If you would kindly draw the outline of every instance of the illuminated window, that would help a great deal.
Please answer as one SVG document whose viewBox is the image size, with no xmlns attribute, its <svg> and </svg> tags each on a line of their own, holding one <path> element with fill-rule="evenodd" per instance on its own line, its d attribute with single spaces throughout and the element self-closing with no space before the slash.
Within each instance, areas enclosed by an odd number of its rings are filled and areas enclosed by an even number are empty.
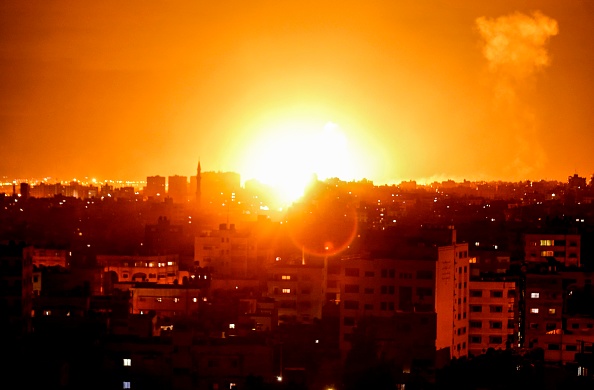
<svg viewBox="0 0 594 390">
<path fill-rule="evenodd" d="M 540 246 L 554 246 L 554 240 L 540 240 Z"/>
<path fill-rule="evenodd" d="M 556 313 L 556 309 L 554 308 L 549 308 L 548 311 L 549 314 L 554 314 Z"/>
<path fill-rule="evenodd" d="M 282 291 L 283 294 L 289 294 L 291 293 L 291 289 L 287 288 L 283 288 Z"/>
<path fill-rule="evenodd" d="M 291 276 L 289 275 L 282 275 L 281 278 L 283 280 L 290 280 L 291 278 Z"/>
<path fill-rule="evenodd" d="M 129 389 L 131 388 L 130 383 L 131 382 L 126 381 L 124 382 L 123 383 L 123 389 Z"/>
<path fill-rule="evenodd" d="M 195 304 L 198 300 L 199 299 L 195 297 L 192 299 Z"/>
<path fill-rule="evenodd" d="M 229 329 L 235 329 L 235 324 L 229 324 Z"/>
<path fill-rule="evenodd" d="M 131 359 L 128 358 L 124 358 L 123 361 L 123 365 L 126 366 L 131 366 Z"/>
<path fill-rule="evenodd" d="M 541 251 L 541 257 L 553 257 L 554 255 L 554 251 L 550 251 L 550 250 L 548 251 Z"/>
<path fill-rule="evenodd" d="M 530 296 L 532 298 L 539 298 L 539 293 L 537 292 L 532 292 Z"/>
<path fill-rule="evenodd" d="M 159 298 L 154 299 L 158 302 L 162 302 L 162 298 L 159 297 Z"/>
<path fill-rule="evenodd" d="M 175 303 L 179 302 L 180 299 L 178 297 L 174 297 L 174 302 L 177 302 Z"/>
<path fill-rule="evenodd" d="M 537 308 L 531 308 L 530 311 L 530 313 L 537 314 L 539 313 L 539 309 Z"/>
</svg>

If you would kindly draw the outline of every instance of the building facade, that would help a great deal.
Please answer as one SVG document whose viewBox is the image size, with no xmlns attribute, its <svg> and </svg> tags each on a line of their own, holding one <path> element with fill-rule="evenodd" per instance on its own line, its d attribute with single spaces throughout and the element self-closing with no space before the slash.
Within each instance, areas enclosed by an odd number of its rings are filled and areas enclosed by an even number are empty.
<svg viewBox="0 0 594 390">
<path fill-rule="evenodd" d="M 553 258 L 558 262 L 568 267 L 580 267 L 581 263 L 580 258 L 581 236 L 578 234 L 556 234 L 540 233 L 538 234 L 527 234 L 524 236 L 525 242 L 525 260 L 528 262 L 542 262 L 549 258 Z"/>
<path fill-rule="evenodd" d="M 469 354 L 478 355 L 486 352 L 489 348 L 500 349 L 508 349 L 516 346 L 518 338 L 518 326 L 517 283 L 513 281 L 485 280 L 471 280 L 469 290 Z"/>
</svg>

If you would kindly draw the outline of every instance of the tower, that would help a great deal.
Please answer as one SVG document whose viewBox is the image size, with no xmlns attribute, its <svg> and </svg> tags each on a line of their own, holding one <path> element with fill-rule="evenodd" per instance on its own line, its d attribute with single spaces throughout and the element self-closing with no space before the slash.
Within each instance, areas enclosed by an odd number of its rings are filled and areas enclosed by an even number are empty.
<svg viewBox="0 0 594 390">
<path fill-rule="evenodd" d="M 200 205 L 201 199 L 201 167 L 200 160 L 199 160 L 197 168 L 196 183 L 196 201 L 198 205 Z"/>
</svg>

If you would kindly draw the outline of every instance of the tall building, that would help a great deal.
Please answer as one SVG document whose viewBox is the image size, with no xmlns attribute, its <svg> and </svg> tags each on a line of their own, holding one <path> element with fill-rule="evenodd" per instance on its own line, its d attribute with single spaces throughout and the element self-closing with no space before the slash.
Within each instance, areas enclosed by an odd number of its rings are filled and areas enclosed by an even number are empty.
<svg viewBox="0 0 594 390">
<path fill-rule="evenodd" d="M 236 195 L 240 190 L 240 174 L 233 172 L 204 172 L 200 174 L 200 181 L 197 180 L 197 187 L 200 191 L 200 201 L 202 206 L 209 206 L 207 205 L 219 206 L 225 203 L 232 202 L 235 200 Z"/>
<path fill-rule="evenodd" d="M 28 183 L 23 182 L 21 183 L 20 184 L 20 192 L 21 198 L 26 199 L 29 197 L 30 191 L 30 187 Z"/>
<path fill-rule="evenodd" d="M 468 290 L 469 272 L 467 243 L 457 243 L 454 227 L 448 227 L 445 232 L 450 234 L 450 243 L 428 240 L 434 244 L 423 246 L 403 242 L 391 253 L 385 253 L 380 257 L 373 256 L 340 260 L 340 264 L 332 263 L 328 265 L 327 296 L 336 304 L 340 305 L 340 346 L 343 357 L 352 348 L 351 342 L 357 329 L 362 321 L 374 322 L 373 318 L 383 318 L 392 330 L 384 334 L 391 334 L 393 347 L 387 354 L 394 354 L 405 365 L 412 366 L 413 360 L 428 361 L 439 366 L 454 357 L 458 358 L 468 355 Z M 400 345 L 398 340 L 415 340 L 418 345 L 431 346 L 433 353 L 423 348 L 415 350 L 414 345 Z M 433 236 L 434 232 L 430 229 L 423 232 Z M 422 354 L 417 356 L 410 351 Z M 439 229 L 443 235 L 445 229 Z"/>
<path fill-rule="evenodd" d="M 166 192 L 166 188 L 165 184 L 166 178 L 161 176 L 151 176 L 147 177 L 147 184 L 144 190 L 144 195 L 146 198 L 159 199 L 164 199 Z"/>
<path fill-rule="evenodd" d="M 176 176 L 168 176 L 168 189 L 167 193 L 169 198 L 171 198 L 174 203 L 184 203 L 187 201 L 188 193 L 188 181 L 186 176 L 174 175 Z"/>
<path fill-rule="evenodd" d="M 199 160 L 197 168 L 196 183 L 196 196 L 195 200 L 199 206 L 201 202 L 201 165 Z"/>
</svg>

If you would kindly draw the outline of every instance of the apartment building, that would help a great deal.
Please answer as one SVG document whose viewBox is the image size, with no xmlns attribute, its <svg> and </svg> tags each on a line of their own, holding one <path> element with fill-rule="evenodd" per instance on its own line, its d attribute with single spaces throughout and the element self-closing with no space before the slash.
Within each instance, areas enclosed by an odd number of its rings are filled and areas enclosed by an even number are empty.
<svg viewBox="0 0 594 390">
<path fill-rule="evenodd" d="M 476 355 L 484 354 L 489 348 L 500 349 L 508 349 L 516 346 L 518 338 L 518 324 L 517 283 L 513 281 L 487 280 L 471 280 L 469 286 L 469 353 Z"/>
<path fill-rule="evenodd" d="M 424 343 L 430 343 L 434 350 L 433 361 L 444 362 L 454 357 L 462 357 L 468 355 L 468 286 L 469 278 L 468 247 L 467 243 L 456 243 L 454 229 L 448 228 L 451 235 L 449 244 L 421 246 L 403 243 L 390 257 L 373 258 L 373 256 L 356 258 L 348 258 L 328 265 L 328 300 L 340 304 L 340 348 L 344 357 L 350 349 L 354 333 L 362 320 L 372 318 L 397 318 L 395 335 L 401 339 L 414 339 L 415 335 L 422 334 L 430 335 Z M 410 356 L 409 365 L 413 363 L 414 356 Z M 434 329 L 429 334 L 426 329 Z"/>
<path fill-rule="evenodd" d="M 589 272 L 567 271 L 552 271 L 544 273 L 528 273 L 526 277 L 525 300 L 525 346 L 529 348 L 542 348 L 545 352 L 545 361 L 566 363 L 575 361 L 575 354 L 580 351 L 581 345 L 585 343 L 590 345 L 594 340 L 594 310 L 591 303 L 594 298 L 592 284 L 594 280 L 594 274 Z"/>
<path fill-rule="evenodd" d="M 558 262 L 566 266 L 577 267 L 581 266 L 580 256 L 581 238 L 580 234 L 562 234 L 542 233 L 524 234 L 525 250 L 525 260 L 528 262 L 542 262 L 549 258 L 553 258 Z"/>
<path fill-rule="evenodd" d="M 179 255 L 143 256 L 97 255 L 97 263 L 103 272 L 103 285 L 104 291 L 110 289 L 114 283 L 123 282 L 133 283 L 138 282 L 148 282 L 160 284 L 172 284 L 176 281 L 182 283 L 179 267 Z"/>
<path fill-rule="evenodd" d="M 267 296 L 274 299 L 278 305 L 278 315 L 279 323 L 288 322 L 312 323 L 315 318 L 322 319 L 322 307 L 325 299 L 326 279 L 326 269 L 324 260 L 303 262 L 299 261 L 285 261 L 281 259 L 267 269 Z"/>
</svg>

